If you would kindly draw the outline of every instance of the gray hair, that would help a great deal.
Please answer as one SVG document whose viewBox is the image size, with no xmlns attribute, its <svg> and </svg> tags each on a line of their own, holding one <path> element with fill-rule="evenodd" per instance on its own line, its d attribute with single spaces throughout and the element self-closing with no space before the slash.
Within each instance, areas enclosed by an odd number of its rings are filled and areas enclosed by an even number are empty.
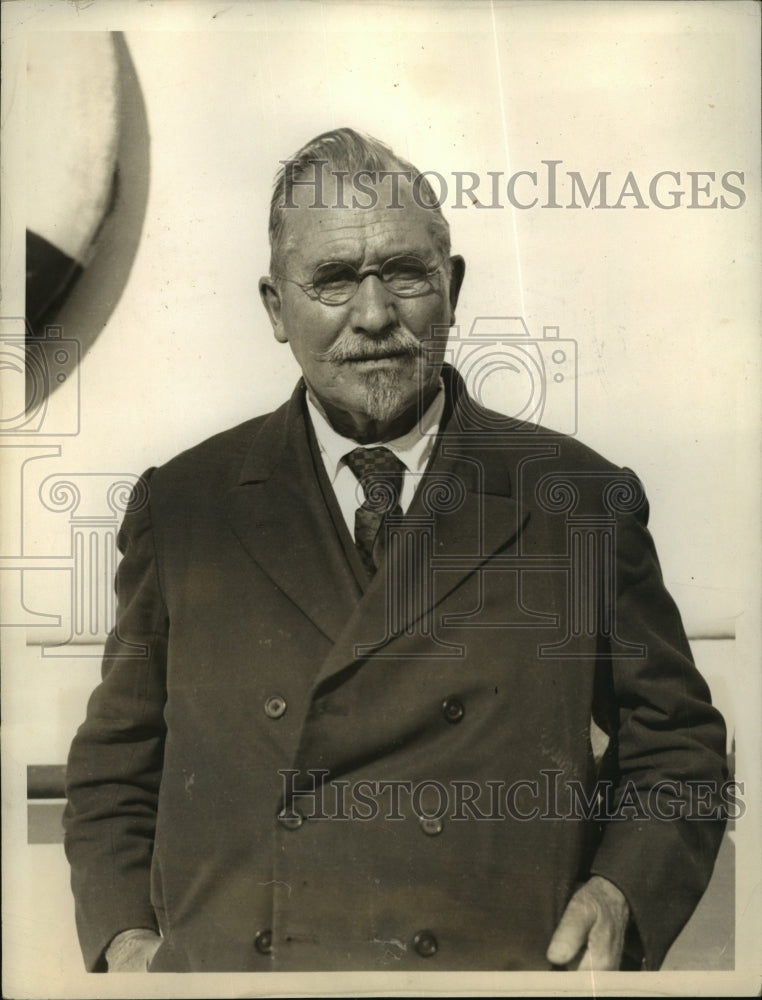
<svg viewBox="0 0 762 1000">
<path fill-rule="evenodd" d="M 417 202 L 431 211 L 433 234 L 439 250 L 447 260 L 450 253 L 450 239 L 449 226 L 442 212 L 435 194 L 426 177 L 413 165 L 393 152 L 391 148 L 375 138 L 345 127 L 323 133 L 311 140 L 282 165 L 275 178 L 269 216 L 269 237 L 271 252 L 271 270 L 275 269 L 288 241 L 284 235 L 285 207 L 293 205 L 294 182 L 305 178 L 310 168 L 312 178 L 321 169 L 353 176 L 361 172 L 397 171 L 409 174 L 414 187 Z"/>
</svg>

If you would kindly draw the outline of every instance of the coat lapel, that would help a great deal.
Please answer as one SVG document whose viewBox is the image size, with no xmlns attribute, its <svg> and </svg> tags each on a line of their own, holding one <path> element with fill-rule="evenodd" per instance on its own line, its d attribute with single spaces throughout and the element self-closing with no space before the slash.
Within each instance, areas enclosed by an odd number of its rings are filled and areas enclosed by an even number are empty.
<svg viewBox="0 0 762 1000">
<path fill-rule="evenodd" d="M 227 495 L 227 515 L 230 525 L 247 552 L 273 581 L 309 618 L 326 637 L 335 642 L 340 636 L 358 601 L 359 589 L 349 568 L 318 484 L 303 411 L 303 389 L 300 383 L 289 402 L 269 416 L 252 445 L 242 467 L 238 483 Z"/>
<path fill-rule="evenodd" d="M 498 472 L 500 450 L 487 446 L 475 457 L 472 441 L 461 435 L 444 436 L 412 504 L 398 527 L 410 546 L 397 565 L 388 549 L 386 566 L 376 574 L 314 680 L 316 689 L 369 656 L 409 656 L 413 646 L 395 647 L 395 639 L 415 632 L 417 656 L 461 656 L 436 636 L 436 607 L 495 553 L 510 550 L 530 516 L 510 494 L 512 488 L 506 471 Z"/>
</svg>

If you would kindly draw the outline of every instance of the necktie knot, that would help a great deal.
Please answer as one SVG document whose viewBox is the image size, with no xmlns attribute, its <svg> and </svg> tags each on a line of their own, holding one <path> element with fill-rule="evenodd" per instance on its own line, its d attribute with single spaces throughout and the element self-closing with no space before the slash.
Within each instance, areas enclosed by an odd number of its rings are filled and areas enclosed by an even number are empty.
<svg viewBox="0 0 762 1000">
<path fill-rule="evenodd" d="M 358 447 L 345 456 L 345 460 L 363 488 L 364 500 L 361 508 L 382 516 L 393 511 L 399 506 L 405 466 L 395 454 L 385 447 L 369 448 Z"/>
<path fill-rule="evenodd" d="M 401 513 L 400 501 L 405 465 L 386 447 L 368 448 L 358 447 L 343 457 L 363 488 L 364 500 L 355 515 L 355 542 L 364 565 L 371 575 L 378 569 L 384 557 L 385 535 L 382 525 L 388 513 Z"/>
</svg>

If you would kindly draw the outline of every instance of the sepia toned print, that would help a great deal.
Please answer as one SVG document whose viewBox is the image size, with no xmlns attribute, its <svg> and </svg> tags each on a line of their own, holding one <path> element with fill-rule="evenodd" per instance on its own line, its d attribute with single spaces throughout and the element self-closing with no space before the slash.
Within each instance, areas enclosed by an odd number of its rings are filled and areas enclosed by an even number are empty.
<svg viewBox="0 0 762 1000">
<path fill-rule="evenodd" d="M 721 54 L 745 52 L 738 3 L 671 45 L 681 6 L 622 5 L 604 29 L 575 5 L 473 5 L 467 33 L 459 4 L 401 12 L 396 27 L 376 5 L 311 5 L 258 3 L 193 13 L 193 31 L 158 30 L 148 13 L 122 22 L 92 4 L 87 33 L 65 22 L 14 23 L 24 54 L 23 171 L 12 153 L 2 181 L 24 185 L 26 213 L 12 233 L 26 248 L 26 293 L 6 255 L 2 447 L 4 464 L 3 637 L 12 799 L 3 834 L 14 855 L 6 929 L 29 923 L 43 884 L 52 923 L 45 959 L 32 960 L 38 935 L 6 948 L 6 986 L 19 995 L 216 995 L 307 988 L 323 992 L 597 990 L 674 992 L 746 981 L 756 903 L 740 873 L 753 874 L 759 777 L 754 750 L 754 550 L 736 529 L 759 514 L 737 470 L 758 429 L 749 297 L 759 156 L 733 127 L 748 112 L 723 74 Z M 673 126 L 686 99 L 696 114 L 683 133 Z M 351 9 L 375 35 L 341 20 Z M 687 97 L 667 87 L 683 71 Z M 706 81 L 688 73 L 703 58 Z M 56 147 L 58 170 L 40 152 Z"/>
</svg>

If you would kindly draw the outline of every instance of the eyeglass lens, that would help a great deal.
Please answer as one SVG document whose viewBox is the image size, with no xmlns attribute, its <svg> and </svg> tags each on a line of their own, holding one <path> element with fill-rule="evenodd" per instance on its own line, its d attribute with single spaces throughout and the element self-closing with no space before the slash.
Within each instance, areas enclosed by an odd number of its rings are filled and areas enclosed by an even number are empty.
<svg viewBox="0 0 762 1000">
<path fill-rule="evenodd" d="M 393 293 L 402 297 L 419 295 L 426 291 L 430 280 L 430 273 L 424 261 L 414 255 L 401 255 L 387 259 L 375 272 L 380 279 Z M 313 274 L 312 283 L 313 288 L 320 301 L 326 304 L 340 304 L 349 300 L 356 292 L 360 283 L 360 274 L 351 264 L 344 262 L 328 262 L 318 266 Z"/>
</svg>

